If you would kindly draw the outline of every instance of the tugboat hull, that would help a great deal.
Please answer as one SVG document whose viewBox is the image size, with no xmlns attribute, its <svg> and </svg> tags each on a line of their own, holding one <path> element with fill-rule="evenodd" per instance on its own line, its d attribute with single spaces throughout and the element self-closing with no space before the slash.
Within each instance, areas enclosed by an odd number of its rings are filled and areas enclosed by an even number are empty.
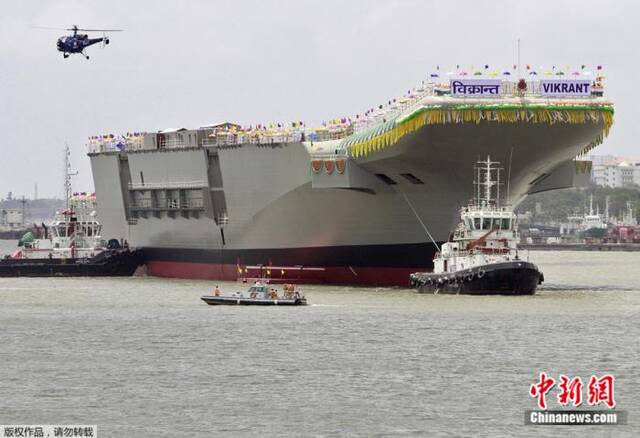
<svg viewBox="0 0 640 438">
<path fill-rule="evenodd" d="M 42 258 L 6 259 L 0 260 L 0 277 L 86 277 L 109 276 L 131 276 L 144 261 L 142 252 L 138 250 L 107 250 L 91 258 L 79 258 L 57 259 Z"/>
<path fill-rule="evenodd" d="M 437 274 L 429 273 L 415 273 L 410 275 L 410 286 L 418 289 L 420 293 L 483 295 L 533 295 L 537 287 L 544 279 L 543 275 L 534 264 L 522 261 L 511 261 L 509 262 L 497 263 L 450 273 Z"/>
</svg>

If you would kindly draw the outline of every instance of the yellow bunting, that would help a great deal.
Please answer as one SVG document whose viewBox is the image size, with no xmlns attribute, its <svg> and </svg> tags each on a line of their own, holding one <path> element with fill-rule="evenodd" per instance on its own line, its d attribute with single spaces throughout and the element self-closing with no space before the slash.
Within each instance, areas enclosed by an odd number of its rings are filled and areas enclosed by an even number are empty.
<svg viewBox="0 0 640 438">
<path fill-rule="evenodd" d="M 417 112 L 401 121 L 388 131 L 371 138 L 364 138 L 354 143 L 349 146 L 352 156 L 357 157 L 365 156 L 372 152 L 380 150 L 396 143 L 403 137 L 427 125 L 470 123 L 478 124 L 483 121 L 502 123 L 513 123 L 522 122 L 553 125 L 557 123 L 573 124 L 602 123 L 603 129 L 594 140 L 589 143 L 580 154 L 584 154 L 600 144 L 608 134 L 613 123 L 613 112 L 611 107 L 593 108 L 578 108 L 574 107 L 560 108 L 501 108 L 491 109 L 483 108 L 479 109 L 469 108 L 433 108 L 417 110 Z"/>
</svg>

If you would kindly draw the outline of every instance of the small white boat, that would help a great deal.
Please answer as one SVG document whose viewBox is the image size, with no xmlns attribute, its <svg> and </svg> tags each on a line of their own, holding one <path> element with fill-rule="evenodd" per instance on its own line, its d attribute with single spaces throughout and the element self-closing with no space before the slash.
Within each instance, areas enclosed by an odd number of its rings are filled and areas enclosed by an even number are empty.
<svg viewBox="0 0 640 438">
<path fill-rule="evenodd" d="M 303 294 L 293 285 L 284 285 L 284 290 L 283 295 L 278 295 L 278 290 L 266 283 L 258 281 L 249 288 L 247 292 L 234 292 L 229 295 L 222 295 L 217 287 L 212 295 L 207 295 L 200 297 L 204 302 L 210 305 L 266 305 L 293 306 L 306 305 L 307 301 Z"/>
</svg>

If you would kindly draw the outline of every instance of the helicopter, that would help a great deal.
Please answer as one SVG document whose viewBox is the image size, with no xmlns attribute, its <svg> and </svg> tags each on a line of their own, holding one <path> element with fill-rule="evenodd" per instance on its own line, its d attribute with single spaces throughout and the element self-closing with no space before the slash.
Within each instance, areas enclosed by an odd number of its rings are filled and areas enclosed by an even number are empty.
<svg viewBox="0 0 640 438">
<path fill-rule="evenodd" d="M 81 29 L 76 25 L 74 25 L 70 28 L 60 28 L 38 27 L 44 29 L 63 30 L 72 31 L 74 35 L 62 36 L 57 41 L 57 50 L 63 53 L 63 58 L 68 58 L 70 54 L 82 54 L 87 60 L 91 58 L 83 51 L 94 44 L 101 43 L 104 45 L 108 45 L 110 41 L 107 35 L 103 33 L 103 37 L 95 38 L 89 38 L 87 34 L 79 33 L 79 31 L 88 32 L 119 32 L 123 30 L 119 29 Z"/>
</svg>

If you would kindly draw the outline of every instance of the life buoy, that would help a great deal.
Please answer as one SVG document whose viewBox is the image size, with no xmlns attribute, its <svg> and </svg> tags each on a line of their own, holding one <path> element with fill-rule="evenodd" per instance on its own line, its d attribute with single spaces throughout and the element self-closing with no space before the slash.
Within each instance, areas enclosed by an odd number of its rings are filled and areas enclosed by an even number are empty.
<svg viewBox="0 0 640 438">
<path fill-rule="evenodd" d="M 257 295 L 256 292 L 251 292 L 250 297 L 251 299 L 255 299 Z"/>
</svg>

